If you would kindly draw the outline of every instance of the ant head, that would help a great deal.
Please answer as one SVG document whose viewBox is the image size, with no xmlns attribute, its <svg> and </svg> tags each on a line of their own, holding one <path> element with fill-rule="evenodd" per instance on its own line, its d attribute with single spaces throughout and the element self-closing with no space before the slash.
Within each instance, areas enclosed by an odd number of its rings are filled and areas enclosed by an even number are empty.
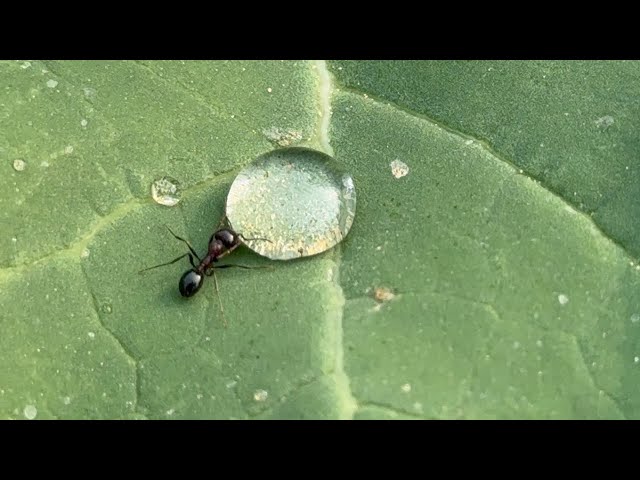
<svg viewBox="0 0 640 480">
<path fill-rule="evenodd" d="M 194 295 L 199 290 L 203 283 L 204 277 L 193 269 L 192 269 L 185 272 L 182 276 L 179 282 L 179 291 L 183 297 L 190 297 Z"/>
</svg>

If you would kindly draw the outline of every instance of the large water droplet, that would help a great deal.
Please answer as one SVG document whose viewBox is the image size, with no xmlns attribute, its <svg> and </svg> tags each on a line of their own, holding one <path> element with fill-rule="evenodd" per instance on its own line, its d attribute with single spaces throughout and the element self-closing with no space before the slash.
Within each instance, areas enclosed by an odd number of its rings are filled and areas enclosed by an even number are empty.
<svg viewBox="0 0 640 480">
<path fill-rule="evenodd" d="M 175 206 L 180 200 L 181 191 L 180 190 L 179 183 L 173 178 L 165 176 L 153 182 L 151 187 L 152 197 L 159 204 L 167 206 Z"/>
<path fill-rule="evenodd" d="M 251 240 L 246 241 L 247 246 L 259 254 L 272 259 L 289 259 L 317 254 L 327 250 L 341 241 L 349 232 L 355 216 L 356 196 L 353 180 L 331 156 L 318 151 L 300 147 L 292 147 L 272 151 L 262 155 L 240 172 L 232 184 L 227 198 L 226 211 L 229 222 L 238 233 Z"/>
</svg>

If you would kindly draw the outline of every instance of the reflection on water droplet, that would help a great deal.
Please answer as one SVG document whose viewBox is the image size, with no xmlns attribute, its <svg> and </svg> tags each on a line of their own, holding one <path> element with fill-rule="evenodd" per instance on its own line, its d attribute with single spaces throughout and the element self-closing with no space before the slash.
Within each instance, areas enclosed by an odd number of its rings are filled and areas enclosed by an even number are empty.
<svg viewBox="0 0 640 480">
<path fill-rule="evenodd" d="M 151 188 L 152 198 L 159 204 L 166 206 L 175 206 L 180 200 L 180 195 L 181 193 L 179 183 L 178 181 L 170 177 L 165 176 L 153 182 Z"/>
<path fill-rule="evenodd" d="M 564 294 L 559 294 L 558 296 L 558 300 L 561 305 L 565 305 L 569 302 L 569 298 Z"/>
<path fill-rule="evenodd" d="M 25 417 L 30 420 L 32 420 L 36 418 L 37 414 L 37 408 L 33 405 L 26 405 L 23 412 Z"/>
<path fill-rule="evenodd" d="M 84 248 L 80 255 L 81 258 L 88 258 L 90 254 L 90 250 L 88 248 Z"/>
<path fill-rule="evenodd" d="M 13 161 L 13 168 L 17 171 L 22 171 L 24 170 L 26 166 L 26 162 L 24 160 L 20 159 L 17 159 Z"/>
<path fill-rule="evenodd" d="M 247 246 L 259 254 L 269 258 L 282 260 L 314 255 L 325 251 L 336 245 L 348 234 L 355 217 L 356 195 L 352 177 L 331 157 L 321 152 L 306 148 L 292 147 L 272 151 L 260 156 L 237 175 L 231 187 L 227 198 L 226 213 L 232 227 L 246 238 L 255 239 L 246 241 Z"/>
<path fill-rule="evenodd" d="M 258 402 L 263 402 L 267 400 L 268 396 L 268 392 L 264 390 L 260 389 L 254 392 L 254 400 Z"/>
</svg>

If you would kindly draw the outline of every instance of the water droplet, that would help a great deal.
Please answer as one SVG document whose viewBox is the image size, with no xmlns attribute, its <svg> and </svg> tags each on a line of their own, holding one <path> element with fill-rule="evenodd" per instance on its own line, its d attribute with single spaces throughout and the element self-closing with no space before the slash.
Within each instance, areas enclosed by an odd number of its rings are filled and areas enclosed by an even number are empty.
<svg viewBox="0 0 640 480">
<path fill-rule="evenodd" d="M 88 332 L 88 334 L 89 338 L 94 339 L 95 337 L 95 333 L 93 332 Z"/>
<path fill-rule="evenodd" d="M 171 416 L 175 413 L 175 409 L 172 408 L 166 411 L 166 415 Z"/>
<path fill-rule="evenodd" d="M 65 405 L 69 405 L 71 402 L 71 398 L 68 396 L 67 396 L 63 398 L 63 402 Z"/>
<path fill-rule="evenodd" d="M 81 258 L 88 258 L 90 254 L 90 250 L 88 248 L 84 248 L 80 255 Z"/>
<path fill-rule="evenodd" d="M 24 415 L 27 419 L 32 420 L 36 418 L 37 414 L 37 408 L 33 405 L 26 405 L 23 411 Z"/>
<path fill-rule="evenodd" d="M 47 87 L 51 88 L 55 88 L 58 84 L 59 83 L 55 80 L 51 79 L 46 82 Z"/>
<path fill-rule="evenodd" d="M 630 320 L 632 323 L 636 323 L 640 322 L 640 314 L 636 313 L 635 313 L 631 315 Z"/>
<path fill-rule="evenodd" d="M 567 295 L 563 294 L 559 294 L 558 296 L 558 300 L 561 305 L 566 305 L 569 301 L 569 299 Z"/>
<path fill-rule="evenodd" d="M 257 239 L 246 241 L 247 246 L 259 254 L 269 258 L 282 260 L 314 255 L 330 249 L 342 240 L 349 232 L 355 215 L 356 195 L 352 177 L 331 157 L 321 152 L 302 147 L 292 147 L 273 151 L 260 156 L 240 173 L 233 182 L 227 198 L 226 213 L 230 223 L 237 232 L 248 238 Z"/>
<path fill-rule="evenodd" d="M 13 168 L 17 171 L 22 171 L 24 170 L 26 166 L 26 162 L 24 160 L 20 159 L 17 159 L 13 161 Z"/>
<path fill-rule="evenodd" d="M 226 387 L 229 389 L 233 388 L 237 385 L 237 381 L 233 380 L 226 383 Z"/>
<path fill-rule="evenodd" d="M 263 135 L 265 135 L 269 141 L 282 147 L 286 147 L 294 144 L 302 140 L 302 133 L 298 131 L 294 130 L 287 130 L 276 127 L 270 127 L 270 128 L 262 130 Z"/>
<path fill-rule="evenodd" d="M 634 358 L 634 363 L 639 363 L 640 361 L 640 357 L 636 356 Z"/>
<path fill-rule="evenodd" d="M 614 122 L 614 118 L 609 115 L 607 115 L 602 117 L 595 120 L 595 123 L 597 127 L 602 129 L 606 129 L 611 126 Z"/>
<path fill-rule="evenodd" d="M 26 69 L 31 67 L 32 66 L 31 62 L 27 61 L 25 61 L 21 66 L 22 69 Z"/>
<path fill-rule="evenodd" d="M 395 294 L 389 289 L 385 287 L 379 287 L 374 290 L 374 299 L 378 302 L 386 302 L 392 300 L 395 296 Z"/>
<path fill-rule="evenodd" d="M 392 173 L 395 178 L 400 178 L 406 176 L 409 172 L 409 167 L 403 162 L 397 159 L 390 163 Z"/>
<path fill-rule="evenodd" d="M 68 155 L 69 154 L 73 153 L 74 149 L 74 147 L 70 145 L 68 146 L 66 146 L 64 150 L 64 153 Z"/>
<path fill-rule="evenodd" d="M 406 383 L 401 386 L 401 390 L 405 393 L 409 393 L 410 392 L 412 387 L 411 386 L 409 383 Z"/>
<path fill-rule="evenodd" d="M 268 392 L 265 390 L 259 389 L 254 392 L 254 400 L 258 402 L 262 402 L 266 401 L 268 397 Z"/>
<path fill-rule="evenodd" d="M 179 184 L 175 179 L 165 176 L 153 182 L 151 188 L 152 198 L 159 204 L 166 206 L 175 206 L 180 200 L 180 196 L 181 192 Z"/>
<path fill-rule="evenodd" d="M 196 397 L 199 401 L 200 400 L 203 398 L 203 394 L 200 394 L 200 393 L 196 395 Z"/>
<path fill-rule="evenodd" d="M 104 313 L 108 314 L 112 313 L 112 307 L 110 303 L 104 303 L 101 307 L 101 311 Z"/>
<path fill-rule="evenodd" d="M 270 93 L 272 93 L 272 89 L 270 86 L 268 89 L 267 87 L 267 92 Z"/>
<path fill-rule="evenodd" d="M 87 126 L 88 122 L 86 119 L 82 119 L 80 123 L 83 128 L 85 128 Z"/>
</svg>

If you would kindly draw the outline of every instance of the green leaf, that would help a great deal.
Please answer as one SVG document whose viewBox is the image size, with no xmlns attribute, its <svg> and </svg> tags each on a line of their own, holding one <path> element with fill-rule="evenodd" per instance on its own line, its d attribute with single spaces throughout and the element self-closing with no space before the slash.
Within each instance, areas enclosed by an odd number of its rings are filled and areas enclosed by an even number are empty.
<svg viewBox="0 0 640 480">
<path fill-rule="evenodd" d="M 0 62 L 0 270 L 0 348 L 5 357 L 0 370 L 0 416 L 7 418 L 390 418 L 640 418 L 640 287 L 638 217 L 637 79 L 640 69 L 636 63 L 612 62 L 58 62 Z M 233 255 L 238 263 L 275 266 L 271 269 L 221 271 L 218 277 L 228 328 L 224 328 L 213 281 L 208 280 L 195 298 L 182 299 L 176 287 L 187 260 L 138 276 L 138 270 L 177 258 L 186 248 L 166 231 L 165 224 L 202 251 L 223 213 L 225 194 L 238 171 L 260 153 L 288 144 L 307 145 L 333 154 L 354 176 L 358 198 L 356 220 L 346 240 L 328 253 L 294 261 L 271 262 L 243 249 Z M 165 175 L 176 179 L 184 191 L 176 207 L 158 206 L 150 196 L 151 182 Z M 26 163 L 23 171 L 13 168 L 18 158 Z"/>
</svg>

